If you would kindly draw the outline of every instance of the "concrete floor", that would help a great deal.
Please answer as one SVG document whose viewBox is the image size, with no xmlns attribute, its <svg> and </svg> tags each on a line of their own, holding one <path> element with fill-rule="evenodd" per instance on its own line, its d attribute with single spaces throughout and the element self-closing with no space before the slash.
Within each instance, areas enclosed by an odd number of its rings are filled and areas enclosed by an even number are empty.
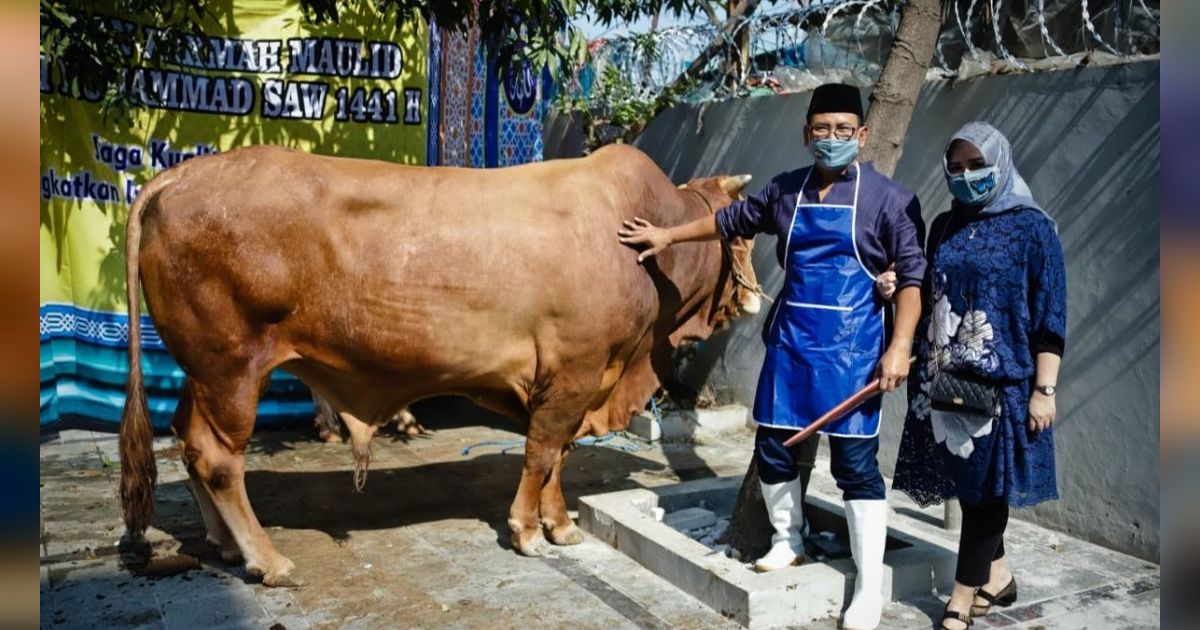
<svg viewBox="0 0 1200 630">
<path fill-rule="evenodd" d="M 258 517 L 281 552 L 293 559 L 306 586 L 293 589 L 272 589 L 246 582 L 242 568 L 225 566 L 203 543 L 203 528 L 172 439 L 158 439 L 157 525 L 148 533 L 158 558 L 150 575 L 133 575 L 121 566 L 114 544 L 122 531 L 116 497 L 119 467 L 115 435 L 68 430 L 41 446 L 41 626 L 61 628 L 257 628 L 277 630 L 305 628 L 482 628 L 569 627 L 573 629 L 734 628 L 738 627 L 595 538 L 537 559 L 519 557 L 509 548 L 506 517 L 522 464 L 519 450 L 499 455 L 500 446 L 483 446 L 463 456 L 461 448 L 484 441 L 519 439 L 512 424 L 456 401 L 441 401 L 414 409 L 433 435 L 407 439 L 387 432 L 374 440 L 371 472 L 363 493 L 354 493 L 349 446 L 317 443 L 314 430 L 262 431 L 255 436 L 248 459 L 247 487 Z M 977 627 L 1050 628 L 1126 628 L 1159 626 L 1159 568 L 1155 565 L 1016 520 L 1005 542 L 1021 585 L 1022 602 L 977 622 Z M 751 434 L 738 432 L 697 444 L 670 444 L 632 453 L 592 445 L 579 448 L 569 457 L 564 487 L 572 509 L 578 496 L 720 475 L 741 475 L 749 459 Z M 933 595 L 887 606 L 885 628 L 927 628 L 940 614 L 942 601 Z M 897 494 L 890 497 L 897 517 L 935 523 L 941 510 L 920 510 Z M 824 493 L 834 491 L 823 461 L 813 481 Z M 836 619 L 807 627 L 836 628 Z"/>
</svg>

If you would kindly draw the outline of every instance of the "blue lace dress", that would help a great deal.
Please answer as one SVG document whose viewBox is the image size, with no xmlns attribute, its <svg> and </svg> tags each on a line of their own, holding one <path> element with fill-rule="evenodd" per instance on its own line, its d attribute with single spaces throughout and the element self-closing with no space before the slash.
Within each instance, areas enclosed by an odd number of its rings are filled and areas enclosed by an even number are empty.
<svg viewBox="0 0 1200 630">
<path fill-rule="evenodd" d="M 1061 349 L 1066 335 L 1066 275 L 1061 245 L 1053 222 L 1038 210 L 1021 208 L 988 217 L 969 216 L 963 211 L 951 211 L 938 216 L 931 227 L 929 261 L 925 287 L 926 310 L 918 327 L 916 346 L 918 360 L 914 377 L 909 382 L 909 404 L 893 486 L 925 507 L 956 496 L 967 506 L 1003 500 L 1013 507 L 1029 506 L 1057 497 L 1052 429 L 1037 433 L 1028 429 L 1028 402 L 1035 379 L 1035 353 L 1048 345 Z M 977 375 L 1002 386 L 1001 413 L 993 419 L 932 412 L 928 394 L 932 377 L 938 369 Z"/>
</svg>

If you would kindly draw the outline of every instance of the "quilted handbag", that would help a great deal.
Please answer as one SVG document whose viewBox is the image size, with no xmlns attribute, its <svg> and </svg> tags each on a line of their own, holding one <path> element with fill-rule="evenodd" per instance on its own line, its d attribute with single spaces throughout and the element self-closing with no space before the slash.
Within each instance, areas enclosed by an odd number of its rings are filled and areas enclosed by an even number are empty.
<svg viewBox="0 0 1200 630">
<path fill-rule="evenodd" d="M 993 416 L 998 412 L 1000 391 L 998 386 L 977 377 L 941 371 L 934 375 L 930 390 L 931 406 L 938 411 L 962 413 L 976 415 Z"/>
</svg>

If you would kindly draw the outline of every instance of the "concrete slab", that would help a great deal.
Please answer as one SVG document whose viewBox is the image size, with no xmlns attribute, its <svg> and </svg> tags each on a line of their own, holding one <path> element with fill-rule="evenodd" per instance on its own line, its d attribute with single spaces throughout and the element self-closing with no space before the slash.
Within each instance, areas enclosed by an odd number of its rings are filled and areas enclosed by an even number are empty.
<svg viewBox="0 0 1200 630">
<path fill-rule="evenodd" d="M 661 424 L 657 418 L 645 413 L 638 413 L 631 417 L 630 424 L 627 429 L 628 432 L 645 440 L 652 442 L 657 442 L 662 440 L 663 436 L 663 432 Z"/>
<path fill-rule="evenodd" d="M 690 410 L 668 409 L 662 411 L 658 419 L 646 411 L 634 416 L 628 429 L 632 433 L 646 440 L 661 440 L 671 442 L 701 441 L 734 431 L 743 430 L 751 426 L 748 409 L 741 405 L 730 405 L 713 408 Z"/>
<path fill-rule="evenodd" d="M 664 507 L 669 514 L 683 502 L 691 504 L 703 501 L 715 507 L 735 500 L 741 477 L 729 477 L 695 481 L 651 490 L 631 490 L 580 498 L 580 526 L 726 617 L 752 628 L 773 627 L 829 617 L 843 610 L 852 591 L 855 572 L 853 561 L 846 558 L 825 563 L 813 562 L 772 573 L 755 573 L 748 564 L 724 557 L 653 517 L 653 508 Z M 954 551 L 923 539 L 901 522 L 889 529 L 889 550 L 885 555 L 884 587 L 892 599 L 933 593 L 936 578 L 941 580 L 941 588 L 948 588 L 954 557 Z M 809 518 L 818 529 L 833 529 L 845 518 L 841 502 L 810 493 L 807 502 Z"/>
</svg>

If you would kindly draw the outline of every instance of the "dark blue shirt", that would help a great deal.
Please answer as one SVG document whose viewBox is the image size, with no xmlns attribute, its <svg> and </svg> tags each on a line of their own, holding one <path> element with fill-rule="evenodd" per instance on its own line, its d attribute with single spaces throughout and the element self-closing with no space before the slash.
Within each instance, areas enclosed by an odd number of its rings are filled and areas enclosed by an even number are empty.
<svg viewBox="0 0 1200 630">
<path fill-rule="evenodd" d="M 878 275 L 895 262 L 898 281 L 897 289 L 921 285 L 926 269 L 926 260 L 922 250 L 924 238 L 924 223 L 921 218 L 919 201 L 914 194 L 877 171 L 867 162 L 851 168 L 836 181 L 824 200 L 817 199 L 820 186 L 819 174 L 815 172 L 805 181 L 811 166 L 780 174 L 774 178 L 759 192 L 719 210 L 716 215 L 717 226 L 722 237 L 728 240 L 733 237 L 752 238 L 759 232 L 778 236 L 777 258 L 783 266 L 787 237 L 799 196 L 803 194 L 805 203 L 854 204 L 856 172 L 863 178 L 859 186 L 854 237 L 860 260 L 872 275 Z"/>
<path fill-rule="evenodd" d="M 930 245 L 929 308 L 925 315 L 926 338 L 917 342 L 917 351 L 927 357 L 936 355 L 938 368 L 970 373 L 992 380 L 1016 382 L 1031 379 L 1036 375 L 1036 354 L 1043 351 L 1062 355 L 1066 337 L 1067 293 L 1064 256 L 1054 222 L 1040 210 L 1020 208 L 985 218 L 956 209 L 934 218 Z M 924 378 L 932 379 L 933 369 Z"/>
</svg>

